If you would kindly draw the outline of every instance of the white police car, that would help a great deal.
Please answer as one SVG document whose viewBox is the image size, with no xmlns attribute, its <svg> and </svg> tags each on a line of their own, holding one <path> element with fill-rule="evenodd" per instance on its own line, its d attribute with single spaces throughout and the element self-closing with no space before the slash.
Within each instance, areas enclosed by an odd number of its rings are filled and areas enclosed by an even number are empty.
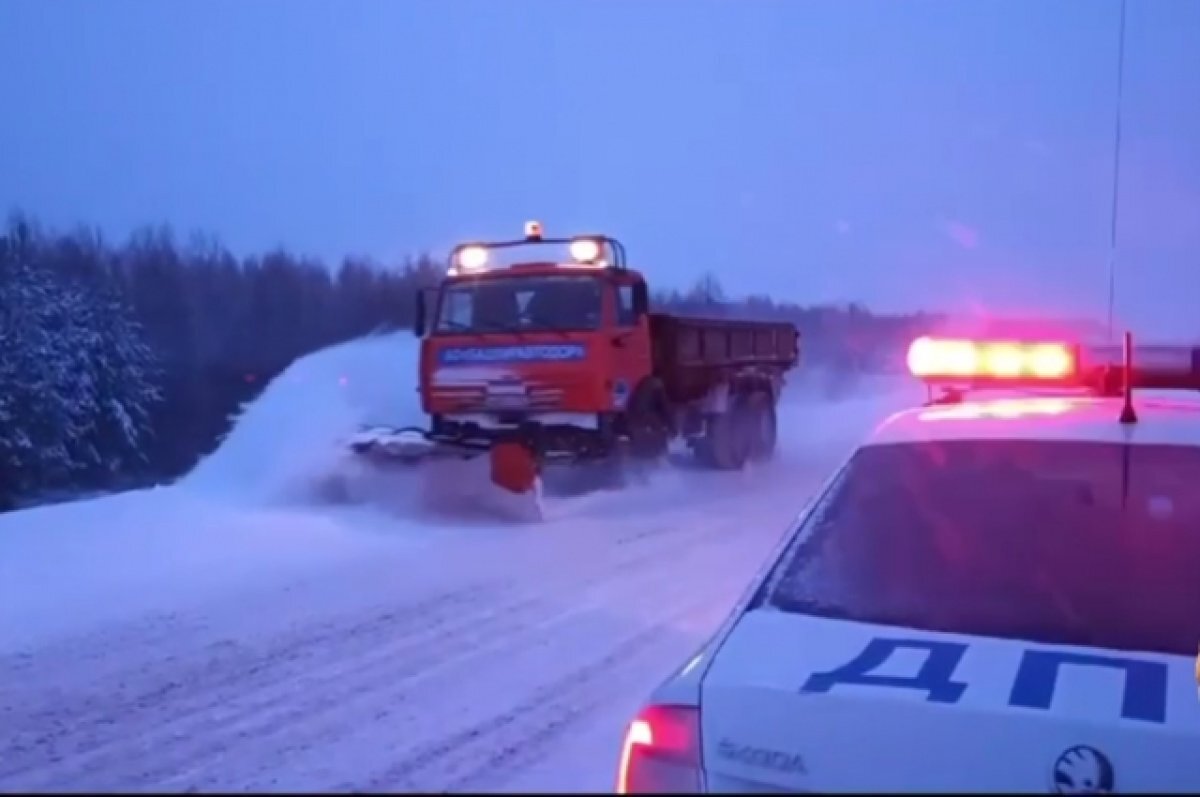
<svg viewBox="0 0 1200 797">
<path fill-rule="evenodd" d="M 701 653 L 657 690 L 629 727 L 619 767 L 619 792 L 990 791 L 1078 793 L 1200 791 L 1200 697 L 1197 687 L 1200 634 L 1200 401 L 1157 388 L 1200 389 L 1200 349 L 1133 349 L 1127 335 L 1125 354 L 1070 345 L 921 339 L 909 351 L 909 368 L 930 383 L 931 403 L 887 418 L 814 497 L 746 597 Z M 974 390 L 1020 387 L 1016 396 L 983 397 Z"/>
</svg>

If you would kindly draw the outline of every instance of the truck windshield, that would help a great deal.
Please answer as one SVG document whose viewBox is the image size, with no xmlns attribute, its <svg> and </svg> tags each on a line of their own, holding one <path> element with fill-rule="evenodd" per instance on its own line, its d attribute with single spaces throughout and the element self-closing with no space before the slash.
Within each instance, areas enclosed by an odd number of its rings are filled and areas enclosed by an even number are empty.
<svg viewBox="0 0 1200 797">
<path fill-rule="evenodd" d="M 600 280 L 588 275 L 554 275 L 533 277 L 521 276 L 488 278 L 451 285 L 444 290 L 436 331 L 442 333 L 557 330 L 590 330 L 598 328 L 601 320 L 602 294 Z"/>
<path fill-rule="evenodd" d="M 861 449 L 820 500 L 792 550 L 785 554 L 768 584 L 766 602 L 785 611 L 925 630 L 1195 656 L 1200 635 L 1200 462 L 1200 449 L 1179 446 L 1094 443 L 988 440 L 886 445 Z"/>
</svg>

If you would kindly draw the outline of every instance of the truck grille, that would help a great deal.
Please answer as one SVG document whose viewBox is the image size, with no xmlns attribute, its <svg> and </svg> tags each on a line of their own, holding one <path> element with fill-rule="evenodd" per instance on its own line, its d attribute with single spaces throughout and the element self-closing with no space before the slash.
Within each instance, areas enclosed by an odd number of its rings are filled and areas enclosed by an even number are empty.
<svg viewBox="0 0 1200 797">
<path fill-rule="evenodd" d="M 476 412 L 521 410 L 526 411 L 550 411 L 562 409 L 566 390 L 561 384 L 550 385 L 527 381 L 521 382 L 512 381 L 465 385 L 435 386 L 431 389 L 429 395 L 432 402 L 441 412 Z"/>
</svg>

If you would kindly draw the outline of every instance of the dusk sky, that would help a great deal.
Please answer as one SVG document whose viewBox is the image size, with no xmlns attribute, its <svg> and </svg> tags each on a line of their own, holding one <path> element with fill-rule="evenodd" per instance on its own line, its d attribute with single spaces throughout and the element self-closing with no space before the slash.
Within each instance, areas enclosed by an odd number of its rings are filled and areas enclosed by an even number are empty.
<svg viewBox="0 0 1200 797">
<path fill-rule="evenodd" d="M 349 252 L 389 259 L 420 250 L 442 252 L 458 239 L 515 236 L 527 218 L 541 219 L 549 232 L 604 231 L 625 241 L 634 264 L 659 285 L 682 287 L 710 269 L 732 294 L 763 293 L 804 303 L 854 299 L 874 308 L 1085 314 L 1105 318 L 1119 18 L 1118 0 L 137 0 L 0 0 L 0 209 L 21 208 L 57 228 L 86 222 L 119 239 L 148 222 L 214 233 L 240 254 L 280 245 L 333 260 Z M 1149 336 L 1200 336 L 1200 0 L 1128 0 L 1118 255 L 1118 317 Z"/>
</svg>

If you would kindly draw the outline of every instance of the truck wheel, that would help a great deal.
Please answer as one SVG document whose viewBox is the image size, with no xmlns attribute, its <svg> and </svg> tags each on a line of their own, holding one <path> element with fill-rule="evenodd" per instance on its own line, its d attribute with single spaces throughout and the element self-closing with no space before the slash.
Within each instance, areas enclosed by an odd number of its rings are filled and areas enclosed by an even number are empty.
<svg viewBox="0 0 1200 797">
<path fill-rule="evenodd" d="M 749 458 L 751 462 L 763 462 L 773 458 L 777 444 L 777 420 L 774 402 L 770 394 L 762 390 L 751 394 L 747 403 L 748 417 L 747 422 L 750 427 L 751 447 Z"/>
<path fill-rule="evenodd" d="M 739 398 L 734 400 L 726 411 L 710 416 L 706 425 L 705 437 L 697 446 L 697 453 L 705 464 L 720 470 L 739 470 L 745 465 L 751 450 L 747 420 L 749 415 L 744 400 Z"/>
<path fill-rule="evenodd" d="M 630 440 L 630 454 L 637 460 L 652 460 L 660 458 L 666 454 L 670 440 L 671 432 L 664 398 L 659 390 L 650 387 L 637 391 L 632 400 L 626 416 L 627 427 Z"/>
</svg>

